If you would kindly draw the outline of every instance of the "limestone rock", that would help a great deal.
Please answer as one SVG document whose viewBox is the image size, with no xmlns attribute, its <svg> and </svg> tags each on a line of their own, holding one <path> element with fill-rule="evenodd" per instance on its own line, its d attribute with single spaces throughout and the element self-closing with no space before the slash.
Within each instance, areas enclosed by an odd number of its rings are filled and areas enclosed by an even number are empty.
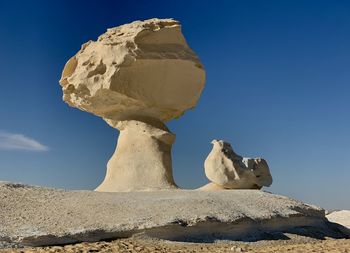
<svg viewBox="0 0 350 253">
<path fill-rule="evenodd" d="M 63 100 L 72 106 L 94 114 L 103 118 L 107 123 L 121 132 L 116 150 L 107 166 L 107 174 L 103 183 L 96 189 L 100 191 L 125 191 L 176 188 L 172 175 L 171 158 L 171 146 L 176 137 L 165 127 L 164 122 L 179 117 L 187 110 L 195 106 L 201 94 L 205 81 L 205 71 L 196 54 L 191 50 L 181 32 L 181 27 L 179 22 L 172 19 L 151 19 L 143 21 L 136 21 L 132 23 L 109 29 L 95 41 L 90 41 L 81 46 L 81 50 L 67 62 L 64 68 L 60 82 L 63 92 Z"/>
<path fill-rule="evenodd" d="M 336 211 L 332 212 L 326 216 L 328 220 L 332 222 L 337 223 L 349 229 L 350 229 L 350 210 L 339 210 L 341 211 Z"/>
<path fill-rule="evenodd" d="M 259 232 L 263 239 L 271 232 L 276 234 L 294 230 L 294 233 L 304 233 L 317 229 L 317 236 L 323 231 L 329 232 L 326 222 L 324 210 L 286 197 L 255 190 L 217 191 L 212 192 L 180 190 L 144 192 L 129 192 L 111 193 L 87 191 L 72 191 L 0 182 L 0 242 L 5 241 L 7 245 L 20 246 L 29 245 L 33 246 L 65 244 L 88 241 L 99 241 L 105 239 L 130 237 L 137 234 L 141 234 L 152 237 L 179 241 L 184 240 L 189 241 L 225 239 L 231 240 L 243 240 L 249 238 L 258 238 Z"/>
<path fill-rule="evenodd" d="M 64 68 L 60 82 L 64 94 L 63 98 L 69 105 L 102 117 L 113 126 L 118 120 L 134 119 L 140 116 L 154 118 L 164 122 L 179 117 L 187 110 L 195 106 L 201 94 L 205 81 L 205 72 L 201 63 L 195 53 L 191 50 L 181 32 L 181 27 L 179 22 L 172 19 L 152 19 L 143 21 L 136 21 L 132 23 L 109 29 L 95 41 L 90 41 L 81 46 L 81 50 L 67 62 Z"/>
<path fill-rule="evenodd" d="M 209 183 L 195 190 L 209 191 L 224 190 L 228 189 L 220 185 L 217 185 L 217 184 L 210 182 L 212 183 Z"/>
<path fill-rule="evenodd" d="M 236 154 L 229 143 L 221 140 L 212 140 L 213 148 L 212 150 L 206 159 L 204 165 L 205 169 L 205 173 L 208 179 L 217 185 L 229 189 L 259 189 L 265 186 L 270 186 L 272 183 L 272 179 L 267 162 L 261 158 L 244 158 Z M 203 189 L 210 189 L 210 185 Z"/>
<path fill-rule="evenodd" d="M 165 125 L 156 127 L 140 121 L 129 120 L 127 121 L 120 121 L 117 126 L 120 131 L 117 147 L 115 152 L 107 165 L 107 173 L 105 178 L 101 185 L 95 190 L 110 192 L 121 191 L 144 190 L 156 190 L 172 188 L 176 187 L 172 174 L 171 148 L 176 136 L 169 132 Z"/>
</svg>

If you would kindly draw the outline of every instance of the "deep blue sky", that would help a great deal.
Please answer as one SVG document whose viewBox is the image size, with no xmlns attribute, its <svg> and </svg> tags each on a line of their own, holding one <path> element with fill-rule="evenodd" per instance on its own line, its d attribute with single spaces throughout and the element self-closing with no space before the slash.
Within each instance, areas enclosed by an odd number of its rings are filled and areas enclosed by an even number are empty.
<svg viewBox="0 0 350 253">
<path fill-rule="evenodd" d="M 182 187 L 195 188 L 207 183 L 204 173 L 203 163 L 211 148 L 210 141 L 215 138 L 228 140 L 238 153 L 245 156 L 262 156 L 268 160 L 274 180 L 273 186 L 267 190 L 333 209 L 350 209 L 350 146 L 350 1 L 300 1 L 294 0 L 282 1 L 90 1 L 2 1 L 0 5 L 0 142 L 30 138 L 47 147 L 36 146 L 39 151 L 21 150 L 16 147 L 0 147 L 0 180 L 15 181 L 33 184 L 74 189 L 92 189 L 100 183 L 105 175 L 106 163 L 114 150 L 118 133 L 99 118 L 88 113 L 71 108 L 62 101 L 62 93 L 58 82 L 65 62 L 80 49 L 81 44 L 89 40 L 94 40 L 108 28 L 141 19 L 173 17 L 183 24 L 183 32 L 189 44 L 199 56 L 206 69 L 207 75 L 206 87 L 196 108 L 168 124 L 177 137 L 173 150 L 174 174 L 176 182 Z"/>
</svg>

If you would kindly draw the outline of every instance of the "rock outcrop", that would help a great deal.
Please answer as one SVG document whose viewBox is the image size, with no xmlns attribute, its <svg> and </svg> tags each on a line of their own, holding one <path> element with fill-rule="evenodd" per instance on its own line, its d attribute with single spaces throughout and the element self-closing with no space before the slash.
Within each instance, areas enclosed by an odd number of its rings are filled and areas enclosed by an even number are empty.
<svg viewBox="0 0 350 253">
<path fill-rule="evenodd" d="M 129 237 L 138 234 L 163 239 L 179 241 L 184 241 L 244 240 L 275 238 L 277 234 L 283 238 L 287 238 L 282 234 L 289 231 L 311 236 L 331 236 L 325 215 L 324 210 L 286 197 L 255 190 L 219 191 L 210 192 L 181 190 L 167 191 L 110 193 L 87 191 L 71 191 L 0 182 L 0 245 L 15 246 L 33 246 L 66 244 L 84 241 L 99 241 L 105 239 Z"/>
<path fill-rule="evenodd" d="M 221 140 L 212 140 L 213 148 L 212 150 L 206 159 L 204 164 L 206 177 L 213 183 L 211 183 L 199 189 L 206 190 L 229 189 L 260 189 L 264 186 L 270 186 L 272 183 L 272 179 L 267 162 L 261 158 L 244 158 L 236 154 L 229 143 Z"/>
<path fill-rule="evenodd" d="M 339 210 L 341 211 L 336 211 L 332 212 L 326 216 L 329 221 L 340 224 L 341 225 L 350 230 L 350 210 Z"/>
<path fill-rule="evenodd" d="M 69 105 L 102 117 L 110 126 L 122 130 L 115 153 L 108 164 L 108 171 L 105 180 L 97 190 L 108 191 L 148 190 L 162 188 L 171 188 L 176 187 L 172 176 L 171 159 L 171 145 L 176 137 L 166 127 L 164 123 L 180 116 L 187 110 L 195 106 L 201 94 L 205 81 L 205 71 L 199 59 L 187 44 L 181 30 L 179 22 L 172 19 L 152 19 L 143 21 L 136 21 L 132 23 L 109 29 L 95 41 L 90 41 L 81 46 L 81 50 L 67 62 L 64 68 L 60 82 L 63 92 L 63 98 Z"/>
</svg>

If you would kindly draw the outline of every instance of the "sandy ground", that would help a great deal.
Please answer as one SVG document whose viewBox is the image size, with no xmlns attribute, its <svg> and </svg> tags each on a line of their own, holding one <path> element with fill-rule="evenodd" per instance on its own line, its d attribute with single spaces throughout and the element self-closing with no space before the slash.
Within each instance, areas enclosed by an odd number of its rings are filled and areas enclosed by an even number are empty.
<svg viewBox="0 0 350 253">
<path fill-rule="evenodd" d="M 206 253 L 244 252 L 259 253 L 271 252 L 306 253 L 312 252 L 317 253 L 339 253 L 350 253 L 350 239 L 336 239 L 318 240 L 303 238 L 305 239 L 291 240 L 263 241 L 255 243 L 228 242 L 208 243 L 188 243 L 153 240 L 137 239 L 122 239 L 109 242 L 85 243 L 81 243 L 73 245 L 58 246 L 37 248 L 15 249 L 10 249 L 0 250 L 0 252 L 12 253 L 34 253 L 55 252 L 59 253 L 64 252 L 71 253 L 75 252 L 86 253 L 94 252 L 123 253 L 143 252 L 152 253 L 163 253 L 167 252 L 172 253 L 178 253 L 182 252 L 191 253 L 201 252 Z"/>
</svg>

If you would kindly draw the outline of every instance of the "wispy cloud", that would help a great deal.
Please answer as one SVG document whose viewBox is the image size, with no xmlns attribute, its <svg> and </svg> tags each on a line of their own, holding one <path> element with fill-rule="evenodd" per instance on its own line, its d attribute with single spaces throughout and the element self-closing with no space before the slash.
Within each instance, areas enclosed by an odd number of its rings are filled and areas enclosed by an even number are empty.
<svg viewBox="0 0 350 253">
<path fill-rule="evenodd" d="M 40 152 L 47 151 L 50 149 L 48 147 L 33 139 L 28 137 L 21 134 L 10 133 L 6 132 L 0 130 L 0 150 L 19 150 L 38 151 Z"/>
</svg>

